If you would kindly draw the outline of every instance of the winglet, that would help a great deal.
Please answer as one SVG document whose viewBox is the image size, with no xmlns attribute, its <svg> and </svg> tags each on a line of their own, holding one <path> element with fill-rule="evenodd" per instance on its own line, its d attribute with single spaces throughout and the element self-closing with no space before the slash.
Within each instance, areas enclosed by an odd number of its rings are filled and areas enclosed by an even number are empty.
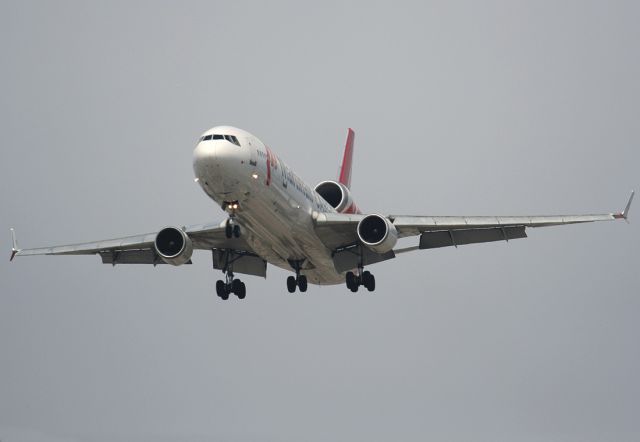
<svg viewBox="0 0 640 442">
<path fill-rule="evenodd" d="M 355 133 L 353 129 L 349 128 L 346 142 L 345 147 L 344 154 L 341 166 L 338 181 L 343 184 L 350 189 L 352 162 L 354 141 Z"/>
<path fill-rule="evenodd" d="M 620 213 L 614 214 L 614 218 L 622 219 L 627 220 L 628 218 L 629 211 L 635 192 L 632 190 L 628 201 L 624 210 Z"/>
<path fill-rule="evenodd" d="M 15 231 L 12 227 L 10 229 L 12 236 L 12 250 L 10 258 L 11 262 L 19 251 L 18 247 L 17 246 L 17 241 Z"/>
</svg>

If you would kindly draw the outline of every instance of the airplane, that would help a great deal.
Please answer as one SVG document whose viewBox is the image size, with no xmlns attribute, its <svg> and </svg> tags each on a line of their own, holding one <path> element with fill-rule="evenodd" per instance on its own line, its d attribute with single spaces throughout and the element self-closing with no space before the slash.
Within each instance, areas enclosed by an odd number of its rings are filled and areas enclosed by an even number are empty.
<svg viewBox="0 0 640 442">
<path fill-rule="evenodd" d="M 309 186 L 265 144 L 249 132 L 230 126 L 217 126 L 206 131 L 199 138 L 192 156 L 195 181 L 210 198 L 218 204 L 228 216 L 220 223 L 209 223 L 184 227 L 166 227 L 156 232 L 94 242 L 30 249 L 18 249 L 15 230 L 11 229 L 13 242 L 10 261 L 17 256 L 40 255 L 99 255 L 104 264 L 170 264 L 176 266 L 191 264 L 194 249 L 212 251 L 213 268 L 223 272 L 224 278 L 216 282 L 216 295 L 226 301 L 232 293 L 242 300 L 246 295 L 246 285 L 234 275 L 242 274 L 266 277 L 267 263 L 294 272 L 285 280 L 288 293 L 307 292 L 308 283 L 319 285 L 343 284 L 354 293 L 362 286 L 372 293 L 376 284 L 374 274 L 364 268 L 410 251 L 523 238 L 527 237 L 526 228 L 627 219 L 634 192 L 630 196 L 623 212 L 589 215 L 520 216 L 436 216 L 388 215 L 362 212 L 350 194 L 355 132 L 349 129 L 337 180 L 326 180 L 313 187 Z M 395 249 L 398 238 L 418 237 L 417 245 Z"/>
</svg>

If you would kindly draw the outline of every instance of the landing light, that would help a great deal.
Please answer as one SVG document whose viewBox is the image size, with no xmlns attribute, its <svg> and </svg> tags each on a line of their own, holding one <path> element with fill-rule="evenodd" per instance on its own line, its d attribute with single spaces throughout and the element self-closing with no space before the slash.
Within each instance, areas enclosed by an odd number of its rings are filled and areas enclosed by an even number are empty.
<svg viewBox="0 0 640 442">
<path fill-rule="evenodd" d="M 253 179 L 257 179 L 258 178 L 258 174 L 256 173 L 254 173 L 251 175 Z"/>
<path fill-rule="evenodd" d="M 199 178 L 196 177 L 194 180 L 194 182 L 198 183 L 199 182 Z"/>
</svg>

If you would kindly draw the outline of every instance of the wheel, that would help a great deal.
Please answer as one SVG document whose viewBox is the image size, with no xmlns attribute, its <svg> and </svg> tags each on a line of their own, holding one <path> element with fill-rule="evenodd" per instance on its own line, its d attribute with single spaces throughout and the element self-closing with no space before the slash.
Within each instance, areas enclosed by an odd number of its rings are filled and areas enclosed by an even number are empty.
<svg viewBox="0 0 640 442">
<path fill-rule="evenodd" d="M 233 235 L 235 238 L 239 238 L 241 234 L 240 226 L 238 225 L 234 225 L 233 228 Z"/>
<path fill-rule="evenodd" d="M 353 272 L 350 271 L 346 273 L 346 282 L 347 288 L 352 289 L 353 286 L 356 285 L 356 280 L 355 276 Z"/>
<path fill-rule="evenodd" d="M 362 275 L 362 285 L 363 285 L 370 291 L 372 291 L 371 286 L 375 287 L 375 281 L 373 275 L 368 271 L 364 271 Z"/>
<path fill-rule="evenodd" d="M 306 292 L 307 290 L 307 279 L 306 275 L 300 275 L 297 282 L 300 292 Z"/>
<path fill-rule="evenodd" d="M 220 280 L 219 279 L 216 283 L 216 292 L 219 297 L 223 298 L 223 297 L 226 293 L 226 289 L 224 281 Z"/>
<path fill-rule="evenodd" d="M 375 279 L 374 275 L 367 271 L 366 270 L 363 274 L 363 284 L 367 289 L 369 292 L 373 292 L 375 289 Z"/>
<path fill-rule="evenodd" d="M 229 221 L 228 220 L 225 226 L 225 234 L 226 238 L 232 238 L 233 232 L 233 227 Z"/>
<path fill-rule="evenodd" d="M 242 282 L 241 281 L 239 286 L 240 286 L 238 291 L 235 292 L 235 293 L 240 300 L 245 299 L 246 295 L 246 285 Z"/>
<path fill-rule="evenodd" d="M 289 276 L 287 279 L 287 288 L 289 293 L 294 293 L 296 289 L 296 280 L 294 276 Z"/>
<path fill-rule="evenodd" d="M 359 284 L 355 283 L 356 284 L 353 284 L 350 288 L 351 291 L 355 293 L 356 292 L 357 292 L 359 288 Z"/>
<path fill-rule="evenodd" d="M 231 292 L 237 295 L 241 293 L 243 283 L 238 279 L 234 279 L 231 284 Z"/>
</svg>

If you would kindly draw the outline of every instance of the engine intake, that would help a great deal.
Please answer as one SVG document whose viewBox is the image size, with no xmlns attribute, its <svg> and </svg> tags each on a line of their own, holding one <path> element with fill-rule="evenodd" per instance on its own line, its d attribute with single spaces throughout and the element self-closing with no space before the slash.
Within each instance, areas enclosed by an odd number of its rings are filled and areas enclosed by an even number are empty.
<svg viewBox="0 0 640 442">
<path fill-rule="evenodd" d="M 397 228 L 385 217 L 374 214 L 365 217 L 358 223 L 357 230 L 358 237 L 363 244 L 376 253 L 386 253 L 393 249 L 397 242 L 398 238 Z"/>
<path fill-rule="evenodd" d="M 354 202 L 349 189 L 343 184 L 333 181 L 323 181 L 314 188 L 316 192 L 339 213 L 359 213 L 359 210 Z"/>
<path fill-rule="evenodd" d="M 187 263 L 191 258 L 193 251 L 193 245 L 191 240 L 183 230 L 173 227 L 168 227 L 163 229 L 157 234 L 154 242 L 154 246 L 157 253 L 164 262 L 177 266 Z"/>
</svg>

